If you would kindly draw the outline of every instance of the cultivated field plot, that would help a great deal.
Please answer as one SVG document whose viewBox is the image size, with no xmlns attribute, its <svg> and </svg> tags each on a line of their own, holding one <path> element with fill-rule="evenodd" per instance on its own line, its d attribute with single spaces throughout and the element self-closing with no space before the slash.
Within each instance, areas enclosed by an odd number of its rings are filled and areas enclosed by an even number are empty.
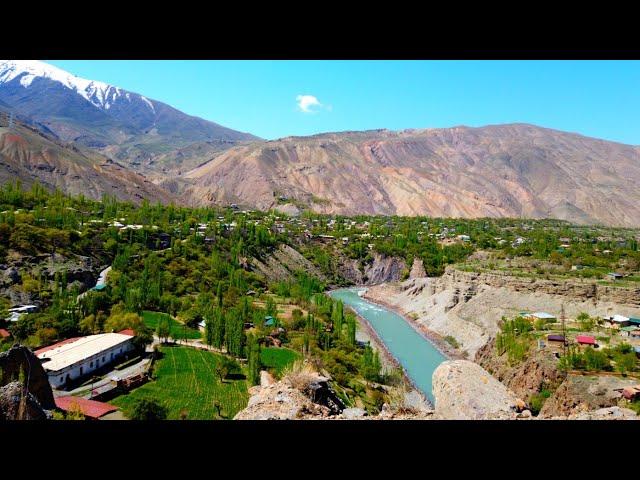
<svg viewBox="0 0 640 480">
<path fill-rule="evenodd" d="M 282 374 L 283 369 L 302 356 L 296 351 L 285 348 L 278 348 L 268 347 L 262 349 L 260 357 L 262 365 L 270 369 L 273 369 L 278 377 Z"/>
<path fill-rule="evenodd" d="M 170 325 L 171 338 L 176 339 L 197 339 L 201 338 L 201 331 L 187 327 L 173 318 L 169 314 L 165 313 L 148 311 L 143 311 L 143 318 L 145 325 L 152 329 L 155 332 L 159 322 L 163 319 L 168 318 Z"/>
<path fill-rule="evenodd" d="M 169 408 L 168 419 L 179 419 L 182 411 L 186 412 L 186 419 L 203 420 L 221 419 L 213 402 L 220 402 L 222 418 L 231 419 L 240 410 L 246 407 L 248 400 L 247 384 L 245 379 L 227 379 L 221 383 L 213 368 L 221 356 L 210 352 L 187 347 L 160 347 L 163 354 L 156 367 L 156 380 L 146 384 L 126 395 L 118 397 L 110 402 L 122 409 L 126 416 L 129 413 L 135 401 L 141 398 L 157 399 Z"/>
</svg>

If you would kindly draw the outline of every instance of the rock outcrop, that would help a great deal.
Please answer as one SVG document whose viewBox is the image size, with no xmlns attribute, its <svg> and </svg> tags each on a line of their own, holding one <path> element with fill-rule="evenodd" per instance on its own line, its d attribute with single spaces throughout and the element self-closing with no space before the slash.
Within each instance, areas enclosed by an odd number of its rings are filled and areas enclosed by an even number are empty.
<svg viewBox="0 0 640 480">
<path fill-rule="evenodd" d="M 409 274 L 409 279 L 420 278 L 427 277 L 426 272 L 423 264 L 423 260 L 418 258 L 414 258 L 411 270 Z"/>
<path fill-rule="evenodd" d="M 278 420 L 311 419 L 334 417 L 340 414 L 345 410 L 345 406 L 328 384 L 329 379 L 304 367 L 302 370 L 290 373 L 281 381 L 275 382 L 272 376 L 265 372 L 261 372 L 259 386 L 252 387 L 249 392 L 251 395 L 247 407 L 236 415 L 234 419 L 245 420 Z"/>
<path fill-rule="evenodd" d="M 385 255 L 375 252 L 370 262 L 363 265 L 357 260 L 345 258 L 340 258 L 339 275 L 357 285 L 375 285 L 387 282 L 392 282 L 399 281 L 406 266 L 404 259 Z"/>
<path fill-rule="evenodd" d="M 615 390 L 639 383 L 634 379 L 625 379 L 609 375 L 593 376 L 569 375 L 565 381 L 559 386 L 551 397 L 546 400 L 539 414 L 539 418 L 550 418 L 560 416 L 576 415 L 580 413 L 588 412 L 604 408 L 617 407 L 622 394 Z"/>
<path fill-rule="evenodd" d="M 435 417 L 439 419 L 458 420 L 508 419 L 518 419 L 518 413 L 524 410 L 525 404 L 517 396 L 480 366 L 467 360 L 444 361 L 435 371 L 433 375 L 433 393 L 435 400 Z"/>
<path fill-rule="evenodd" d="M 505 385 L 519 397 L 527 401 L 533 395 L 544 389 L 554 390 L 565 379 L 557 367 L 558 361 L 550 350 L 533 350 L 523 362 L 513 366 L 509 365 L 507 355 L 497 356 L 495 350 L 495 339 L 493 339 L 477 351 L 475 361 Z"/>
<path fill-rule="evenodd" d="M 27 347 L 17 344 L 7 351 L 0 353 L 0 370 L 1 374 L 0 385 L 5 385 L 19 380 L 23 376 L 28 391 L 39 403 L 44 409 L 51 409 L 55 408 L 55 403 L 52 390 L 48 380 L 48 376 L 43 368 L 39 359 Z"/>
<path fill-rule="evenodd" d="M 0 387 L 0 421 L 5 420 L 46 420 L 51 418 L 51 413 L 42 407 L 35 395 L 25 389 L 22 383 L 15 381 Z"/>
<path fill-rule="evenodd" d="M 640 417 L 637 416 L 635 412 L 629 409 L 617 407 L 609 407 L 587 412 L 582 412 L 570 415 L 567 419 L 572 420 L 640 420 Z"/>
<path fill-rule="evenodd" d="M 262 259 L 252 258 L 248 260 L 246 268 L 257 272 L 261 274 L 270 282 L 283 281 L 290 279 L 299 271 L 305 271 L 316 277 L 324 280 L 325 276 L 317 267 L 293 248 L 285 244 L 281 244 L 278 248 L 274 250 L 271 254 Z"/>
</svg>

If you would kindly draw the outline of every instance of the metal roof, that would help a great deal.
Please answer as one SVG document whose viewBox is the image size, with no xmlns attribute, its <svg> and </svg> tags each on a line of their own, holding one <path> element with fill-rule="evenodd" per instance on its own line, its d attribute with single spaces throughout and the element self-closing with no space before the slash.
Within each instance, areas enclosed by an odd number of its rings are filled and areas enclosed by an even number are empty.
<svg viewBox="0 0 640 480">
<path fill-rule="evenodd" d="M 595 337 L 584 335 L 576 335 L 576 340 L 578 343 L 595 344 Z"/>
<path fill-rule="evenodd" d="M 126 334 L 114 333 L 105 333 L 78 338 L 72 341 L 61 342 L 50 347 L 36 351 L 38 358 L 42 360 L 46 359 L 50 359 L 43 363 L 43 368 L 47 371 L 58 371 L 75 364 L 125 342 L 130 341 L 132 337 Z"/>
<path fill-rule="evenodd" d="M 78 409 L 87 417 L 92 418 L 98 418 L 108 413 L 118 410 L 118 408 L 110 404 L 73 396 L 64 396 L 62 397 L 56 397 L 55 402 L 57 407 L 67 412 L 71 410 Z"/>
<path fill-rule="evenodd" d="M 546 312 L 535 312 L 529 315 L 531 315 L 531 316 L 542 319 L 553 319 L 557 318 L 553 315 Z"/>
</svg>

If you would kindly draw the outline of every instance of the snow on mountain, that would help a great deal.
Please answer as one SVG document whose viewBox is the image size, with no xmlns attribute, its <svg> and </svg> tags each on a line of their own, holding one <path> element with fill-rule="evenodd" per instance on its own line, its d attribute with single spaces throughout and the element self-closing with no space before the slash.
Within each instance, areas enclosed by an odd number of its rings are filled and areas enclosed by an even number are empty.
<svg viewBox="0 0 640 480">
<path fill-rule="evenodd" d="M 107 110 L 120 98 L 126 99 L 128 103 L 132 101 L 131 95 L 120 88 L 112 86 L 103 82 L 81 78 L 52 65 L 37 60 L 0 60 L 0 85 L 10 82 L 17 78 L 23 87 L 28 88 L 36 78 L 45 78 L 57 82 L 74 91 L 99 109 Z M 152 102 L 142 95 L 138 96 L 147 104 L 151 111 L 155 113 L 155 109 Z"/>
</svg>

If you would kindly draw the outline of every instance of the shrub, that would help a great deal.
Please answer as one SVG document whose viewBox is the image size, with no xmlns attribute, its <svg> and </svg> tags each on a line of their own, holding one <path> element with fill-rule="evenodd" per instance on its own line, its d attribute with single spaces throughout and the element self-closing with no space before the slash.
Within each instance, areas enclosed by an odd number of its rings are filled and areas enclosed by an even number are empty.
<svg viewBox="0 0 640 480">
<path fill-rule="evenodd" d="M 608 357 L 603 351 L 597 350 L 591 347 L 587 347 L 583 354 L 585 368 L 588 370 L 604 370 L 609 368 L 610 364 Z"/>
<path fill-rule="evenodd" d="M 131 418 L 133 420 L 146 420 L 144 421 L 162 420 L 166 419 L 168 411 L 166 407 L 156 400 L 145 398 L 137 400 L 133 407 Z"/>
<path fill-rule="evenodd" d="M 542 408 L 545 402 L 548 397 L 546 397 L 541 393 L 537 393 L 531 395 L 529 399 L 529 408 L 531 412 L 534 416 L 537 416 Z"/>
<path fill-rule="evenodd" d="M 456 338 L 450 335 L 447 335 L 444 339 L 445 341 L 455 348 L 459 348 L 460 346 L 459 342 L 456 339 Z"/>
</svg>

